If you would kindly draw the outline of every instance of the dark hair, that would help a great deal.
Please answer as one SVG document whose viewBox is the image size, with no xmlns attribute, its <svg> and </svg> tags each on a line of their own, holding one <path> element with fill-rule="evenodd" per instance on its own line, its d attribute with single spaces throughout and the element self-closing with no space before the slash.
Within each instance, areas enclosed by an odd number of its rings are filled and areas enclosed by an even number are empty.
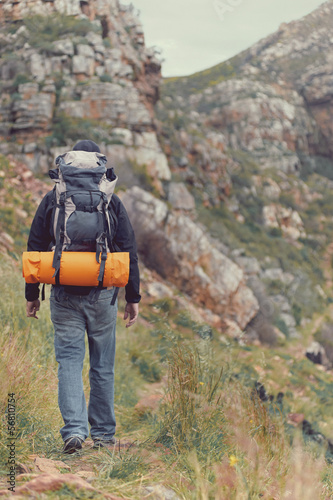
<svg viewBox="0 0 333 500">
<path fill-rule="evenodd" d="M 81 151 L 92 152 L 96 152 L 100 153 L 101 152 L 99 147 L 94 141 L 90 140 L 81 140 L 73 147 L 73 151 Z"/>
</svg>

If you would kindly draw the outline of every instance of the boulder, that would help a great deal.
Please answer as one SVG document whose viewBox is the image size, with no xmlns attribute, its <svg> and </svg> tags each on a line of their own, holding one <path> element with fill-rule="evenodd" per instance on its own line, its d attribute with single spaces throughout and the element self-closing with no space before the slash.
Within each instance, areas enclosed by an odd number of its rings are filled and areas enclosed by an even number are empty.
<svg viewBox="0 0 333 500">
<path fill-rule="evenodd" d="M 133 133 L 129 130 L 125 128 L 116 128 L 116 127 L 112 129 L 112 137 L 117 140 L 118 140 L 123 144 L 127 146 L 132 146 L 133 144 Z"/>
<path fill-rule="evenodd" d="M 85 105 L 86 113 L 85 117 L 92 119 L 99 119 L 118 127 L 123 126 L 129 128 L 133 126 L 151 126 L 152 122 L 150 114 L 145 104 L 141 102 L 140 96 L 138 90 L 131 85 L 125 87 L 115 83 L 103 82 L 96 82 L 84 86 L 81 95 L 81 100 Z"/>
<path fill-rule="evenodd" d="M 21 486 L 16 487 L 15 491 L 16 495 L 30 496 L 36 497 L 39 494 L 44 494 L 44 492 L 56 492 L 66 485 L 72 489 L 78 491 L 80 496 L 84 495 L 84 490 L 88 491 L 87 496 L 95 495 L 102 493 L 94 488 L 85 480 L 77 475 L 69 473 L 62 474 L 58 473 L 42 473 L 32 479 Z M 108 493 L 103 493 L 104 498 L 111 500 L 120 500 L 120 498 Z M 0 490 L 0 496 L 8 495 L 8 489 L 4 490 Z"/>
<path fill-rule="evenodd" d="M 274 281 L 279 281 L 285 285 L 290 285 L 294 279 L 294 275 L 290 273 L 285 272 L 280 268 L 268 268 L 263 271 L 262 271 L 260 276 L 262 279 Z"/>
<path fill-rule="evenodd" d="M 304 230 L 304 225 L 299 213 L 291 208 L 286 208 L 281 205 L 277 204 L 271 204 L 263 207 L 263 224 L 268 227 L 275 228 L 280 228 L 284 236 L 288 237 L 293 240 L 296 240 L 301 237 L 306 237 L 306 234 Z"/>
<path fill-rule="evenodd" d="M 194 198 L 190 193 L 187 188 L 185 184 L 180 182 L 178 183 L 174 182 L 170 182 L 168 196 L 168 200 L 174 209 L 178 210 L 191 211 L 195 209 L 195 202 Z"/>
<path fill-rule="evenodd" d="M 92 45 L 103 45 L 103 40 L 102 36 L 92 31 L 91 31 L 86 34 L 85 39 Z"/>
<path fill-rule="evenodd" d="M 258 311 L 258 304 L 252 292 L 244 283 L 244 276 L 242 270 L 228 258 L 216 249 L 203 230 L 189 218 L 183 215 L 178 216 L 169 211 L 167 204 L 138 187 L 134 187 L 125 192 L 122 199 L 127 209 L 135 230 L 139 250 L 146 265 L 155 270 L 164 278 L 173 283 L 181 290 L 191 296 L 193 300 L 220 315 L 221 320 L 226 319 L 232 319 L 243 329 Z"/>
<path fill-rule="evenodd" d="M 235 258 L 235 262 L 241 267 L 246 275 L 254 275 L 259 274 L 261 269 L 259 263 L 257 259 L 253 257 L 241 256 L 239 256 Z"/>
<path fill-rule="evenodd" d="M 95 58 L 95 54 L 94 50 L 90 45 L 84 44 L 78 44 L 76 48 L 77 50 L 77 55 L 89 58 Z"/>
<path fill-rule="evenodd" d="M 30 71 L 32 76 L 35 80 L 39 82 L 44 80 L 46 75 L 45 66 L 45 62 L 44 58 L 41 54 L 37 53 L 33 53 L 30 58 Z"/>
<path fill-rule="evenodd" d="M 94 58 L 90 58 L 83 55 L 75 55 L 72 59 L 72 72 L 76 75 L 84 74 L 85 76 L 90 77 L 94 75 L 95 67 L 95 63 Z"/>
<path fill-rule="evenodd" d="M 154 281 L 147 284 L 146 289 L 149 296 L 155 299 L 172 298 L 173 296 L 173 290 L 168 286 L 161 282 Z"/>
<path fill-rule="evenodd" d="M 64 469 L 70 470 L 70 468 L 67 464 L 62 461 L 58 460 L 46 459 L 47 458 L 36 457 L 34 461 L 34 463 L 37 469 L 42 472 L 47 473 L 55 473 L 59 472 L 59 468 Z"/>
<path fill-rule="evenodd" d="M 74 54 L 74 46 L 72 40 L 68 38 L 69 39 L 63 39 L 53 42 L 52 47 L 52 52 L 54 55 L 61 56 L 65 55 L 68 56 L 73 56 Z"/>
<path fill-rule="evenodd" d="M 106 59 L 104 63 L 105 65 L 105 72 L 111 76 L 112 78 L 119 74 L 121 70 L 122 66 L 122 64 L 120 60 Z"/>
<path fill-rule="evenodd" d="M 27 86 L 32 84 L 25 84 L 22 99 L 14 101 L 12 108 L 12 112 L 13 122 L 12 129 L 17 132 L 22 131 L 29 131 L 40 130 L 45 131 L 49 130 L 53 115 L 54 103 L 54 93 L 35 93 L 34 89 L 29 96 L 26 93 Z M 23 86 L 20 86 L 21 90 Z"/>
<path fill-rule="evenodd" d="M 145 486 L 142 490 L 142 496 L 148 498 L 152 500 L 180 500 L 180 498 L 174 491 L 169 488 L 168 488 L 161 484 L 154 484 L 156 485 L 151 485 Z"/>
<path fill-rule="evenodd" d="M 123 143 L 121 144 L 107 145 L 107 155 L 111 163 L 120 169 L 125 162 L 129 161 L 139 166 L 144 167 L 153 180 L 171 180 L 171 172 L 165 155 L 159 146 L 155 132 L 132 133 L 128 129 L 117 127 L 112 130 L 112 138 Z"/>
<path fill-rule="evenodd" d="M 319 343 L 315 341 L 307 348 L 306 353 L 305 353 L 307 358 L 315 364 L 328 365 L 329 363 L 324 347 Z"/>
<path fill-rule="evenodd" d="M 139 165 L 146 165 L 148 174 L 161 180 L 171 180 L 171 173 L 166 156 L 162 151 L 155 132 L 142 132 L 142 133 L 134 135 L 134 143 L 135 147 L 132 152 L 133 158 Z"/>
</svg>

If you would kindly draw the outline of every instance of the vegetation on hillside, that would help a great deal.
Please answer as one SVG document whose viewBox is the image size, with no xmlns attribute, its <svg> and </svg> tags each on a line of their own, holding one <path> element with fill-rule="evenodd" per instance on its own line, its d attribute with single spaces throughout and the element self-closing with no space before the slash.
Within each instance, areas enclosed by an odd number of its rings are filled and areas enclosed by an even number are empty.
<svg viewBox="0 0 333 500">
<path fill-rule="evenodd" d="M 31 46 L 51 55 L 54 51 L 53 41 L 54 42 L 62 38 L 75 36 L 84 38 L 87 33 L 92 31 L 97 32 L 102 30 L 99 26 L 85 18 L 78 18 L 59 13 L 52 13 L 52 15 L 46 16 L 37 14 L 25 17 L 22 21 L 16 22 L 12 24 L 7 24 L 6 30 L 11 33 L 16 33 L 21 26 L 26 28 L 20 30 L 17 43 L 23 46 L 26 42 Z"/>
<path fill-rule="evenodd" d="M 165 78 L 163 82 L 163 91 L 164 95 L 172 97 L 176 95 L 180 95 L 187 97 L 193 94 L 198 93 L 207 88 L 215 85 L 225 80 L 235 77 L 239 68 L 240 68 L 242 61 L 242 55 L 238 55 L 209 69 L 197 72 L 191 75 L 182 77 L 173 77 Z"/>
<path fill-rule="evenodd" d="M 289 24 L 285 30 L 278 31 L 258 42 L 259 54 L 248 49 L 225 61 L 214 66 L 187 76 L 177 77 L 169 77 L 164 79 L 162 89 L 164 95 L 173 97 L 178 94 L 186 98 L 228 79 L 237 77 L 241 78 L 242 67 L 246 64 L 250 64 L 259 71 L 251 77 L 259 78 L 263 81 L 275 82 L 279 73 L 288 81 L 295 81 L 302 76 L 308 67 L 312 65 L 319 65 L 325 62 L 323 51 L 314 44 L 303 50 L 294 50 L 292 58 L 289 54 L 280 56 L 279 51 L 280 46 L 292 44 L 295 40 L 300 42 L 300 47 L 306 39 L 306 35 L 321 31 L 330 31 L 332 23 L 332 15 L 322 14 L 319 9 L 299 20 Z M 269 49 L 273 50 L 276 46 L 278 54 L 268 71 L 267 64 L 263 67 L 260 52 Z"/>
<path fill-rule="evenodd" d="M 29 233 L 31 219 L 36 209 L 36 205 L 32 199 L 32 193 L 24 191 L 24 186 L 17 181 L 17 177 L 19 173 L 17 165 L 9 161 L 11 160 L 0 154 L 0 230 L 8 234 L 14 241 L 13 251 L 17 251 L 12 255 L 16 255 L 26 247 L 27 238 Z"/>
<path fill-rule="evenodd" d="M 93 486 L 103 491 L 131 498 L 141 498 L 145 487 L 161 483 L 184 499 L 204 498 L 235 499 L 284 498 L 289 490 L 292 498 L 328 499 L 333 492 L 330 451 L 325 440 L 317 440 L 294 427 L 292 415 L 303 413 L 311 425 L 313 436 L 325 435 L 332 425 L 331 377 L 306 360 L 286 355 L 283 348 L 268 349 L 248 346 L 241 347 L 233 341 L 226 342 L 207 326 L 195 323 L 177 304 L 175 299 L 157 301 L 143 305 L 142 320 L 131 330 L 127 330 L 120 318 L 118 326 L 118 346 L 116 366 L 116 411 L 118 423 L 117 438 L 134 443 L 128 449 L 96 452 L 87 446 L 80 455 L 66 456 L 61 454 L 62 445 L 59 431 L 61 420 L 57 404 L 57 367 L 54 359 L 52 330 L 47 303 L 43 303 L 38 320 L 25 318 L 22 279 L 17 265 L 7 257 L 1 257 L 0 267 L 3 280 L 3 292 L 0 303 L 1 333 L 1 416 L 1 478 L 6 475 L 6 408 L 7 394 L 14 393 L 16 401 L 17 445 L 18 461 L 32 467 L 31 454 L 64 461 L 73 474 L 84 467 L 94 475 Z M 141 395 L 160 394 L 161 400 L 158 408 L 137 404 Z M 87 355 L 83 373 L 84 384 L 88 395 L 89 363 Z M 82 498 L 64 488 L 60 498 Z M 28 476 L 17 482 L 21 484 L 28 480 Z M 264 398 L 263 387 L 269 394 Z"/>
</svg>

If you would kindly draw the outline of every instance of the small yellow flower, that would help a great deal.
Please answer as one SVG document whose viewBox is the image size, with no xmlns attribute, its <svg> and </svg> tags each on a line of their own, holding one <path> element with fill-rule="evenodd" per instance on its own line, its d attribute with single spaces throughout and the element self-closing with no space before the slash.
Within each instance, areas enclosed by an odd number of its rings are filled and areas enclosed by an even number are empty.
<svg viewBox="0 0 333 500">
<path fill-rule="evenodd" d="M 43 366 L 38 364 L 37 367 L 40 368 Z"/>
<path fill-rule="evenodd" d="M 229 464 L 231 467 L 235 467 L 235 466 L 239 461 L 239 460 L 235 455 L 231 455 L 229 458 Z"/>
<path fill-rule="evenodd" d="M 199 382 L 200 385 L 204 385 L 204 383 L 203 382 Z"/>
<path fill-rule="evenodd" d="M 250 421 L 251 425 L 253 422 L 252 418 Z"/>
</svg>

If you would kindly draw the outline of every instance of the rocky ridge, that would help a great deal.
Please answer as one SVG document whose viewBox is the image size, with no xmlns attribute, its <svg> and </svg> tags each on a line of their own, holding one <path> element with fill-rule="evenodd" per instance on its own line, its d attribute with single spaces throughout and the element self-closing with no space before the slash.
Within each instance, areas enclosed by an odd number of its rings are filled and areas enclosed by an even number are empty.
<svg viewBox="0 0 333 500">
<path fill-rule="evenodd" d="M 227 149 L 241 150 L 250 154 L 262 171 L 269 168 L 288 174 L 297 174 L 306 160 L 314 167 L 318 156 L 331 162 L 332 156 L 332 129 L 331 108 L 333 96 L 332 64 L 333 58 L 333 39 L 330 32 L 333 18 L 333 2 L 329 0 L 312 13 L 300 20 L 281 25 L 277 32 L 262 40 L 231 60 L 204 72 L 188 77 L 167 80 L 164 86 L 164 101 L 158 108 L 162 121 L 168 118 L 177 122 L 179 134 L 177 155 L 170 155 L 173 167 L 181 167 L 195 155 L 199 156 L 200 164 L 209 174 L 218 167 L 216 163 L 228 165 L 228 160 L 222 153 Z M 214 195 L 218 199 L 223 199 L 224 189 Z M 201 133 L 208 139 L 200 141 L 196 140 Z M 184 128 L 182 121 L 187 123 Z"/>
<path fill-rule="evenodd" d="M 159 137 L 170 164 L 172 175 L 182 181 L 196 200 L 200 220 L 208 227 L 211 234 L 229 247 L 227 254 L 243 268 L 246 280 L 259 301 L 269 305 L 263 316 L 278 327 L 279 331 L 294 336 L 300 323 L 309 313 L 310 298 L 300 297 L 303 284 L 311 289 L 309 293 L 317 304 L 327 300 L 323 279 L 322 260 L 325 247 L 332 236 L 330 191 L 333 185 L 332 128 L 332 115 L 333 81 L 332 76 L 333 42 L 331 31 L 333 16 L 333 2 L 328 0 L 306 17 L 281 26 L 277 31 L 228 61 L 207 70 L 186 77 L 166 79 L 162 86 L 162 100 L 155 106 L 160 123 Z M 262 337 L 258 327 L 254 333 L 252 322 L 249 328 L 254 337 Z M 286 304 L 274 299 L 285 296 Z M 289 275 L 289 282 L 284 280 L 283 275 Z"/>
</svg>

